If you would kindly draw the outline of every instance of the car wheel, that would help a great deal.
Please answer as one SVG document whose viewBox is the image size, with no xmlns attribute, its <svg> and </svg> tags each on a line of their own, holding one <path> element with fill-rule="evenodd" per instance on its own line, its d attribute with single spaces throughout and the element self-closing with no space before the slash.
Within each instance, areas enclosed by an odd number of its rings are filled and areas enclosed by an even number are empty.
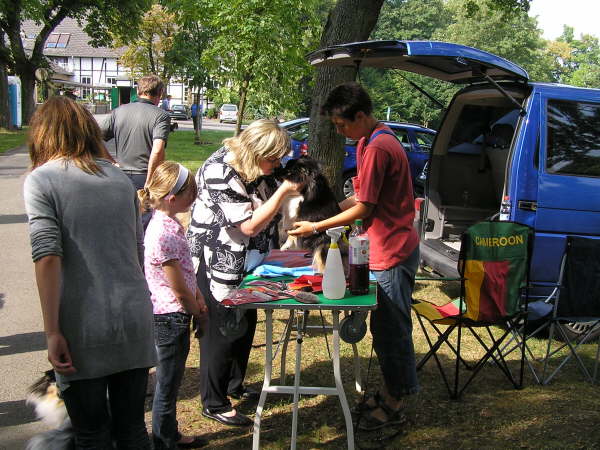
<svg viewBox="0 0 600 450">
<path fill-rule="evenodd" d="M 354 189 L 352 181 L 352 178 L 356 176 L 356 171 L 348 171 L 350 172 L 346 172 L 343 176 L 343 183 L 342 188 L 345 198 L 351 197 L 354 193 Z"/>
</svg>

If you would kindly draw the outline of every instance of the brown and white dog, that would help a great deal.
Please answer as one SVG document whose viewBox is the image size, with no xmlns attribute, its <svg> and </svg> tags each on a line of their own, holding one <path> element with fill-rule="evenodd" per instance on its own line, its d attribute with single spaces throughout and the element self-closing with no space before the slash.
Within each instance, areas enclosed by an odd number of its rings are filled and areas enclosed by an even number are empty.
<svg viewBox="0 0 600 450">
<path fill-rule="evenodd" d="M 74 448 L 74 435 L 69 417 L 64 403 L 60 395 L 59 390 L 56 384 L 56 378 L 53 370 L 49 370 L 29 388 L 29 393 L 25 403 L 34 407 L 36 417 L 49 426 L 53 428 L 49 431 L 36 435 L 27 443 L 26 450 L 43 450 L 52 449 L 69 450 Z"/>
<path fill-rule="evenodd" d="M 288 161 L 285 167 L 280 168 L 275 171 L 275 176 L 280 179 L 305 184 L 299 196 L 291 196 L 286 199 L 280 211 L 282 216 L 279 226 L 280 250 L 306 249 L 312 253 L 315 272 L 323 273 L 327 251 L 330 239 L 324 232 L 304 237 L 288 236 L 287 231 L 293 228 L 293 223 L 299 221 L 317 222 L 338 214 L 341 210 L 333 192 L 317 161 L 309 157 L 303 156 L 298 159 Z"/>
</svg>

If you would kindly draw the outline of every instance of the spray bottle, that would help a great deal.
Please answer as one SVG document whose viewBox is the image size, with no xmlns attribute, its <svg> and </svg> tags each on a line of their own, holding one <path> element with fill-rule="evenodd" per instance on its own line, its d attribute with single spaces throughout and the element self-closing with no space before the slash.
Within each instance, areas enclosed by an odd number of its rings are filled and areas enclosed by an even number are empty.
<svg viewBox="0 0 600 450">
<path fill-rule="evenodd" d="M 341 255 L 338 245 L 338 241 L 345 228 L 341 226 L 328 229 L 326 233 L 331 239 L 331 243 L 328 252 L 326 260 L 322 283 L 323 295 L 328 299 L 340 299 L 344 297 L 346 289 L 346 282 Z"/>
</svg>

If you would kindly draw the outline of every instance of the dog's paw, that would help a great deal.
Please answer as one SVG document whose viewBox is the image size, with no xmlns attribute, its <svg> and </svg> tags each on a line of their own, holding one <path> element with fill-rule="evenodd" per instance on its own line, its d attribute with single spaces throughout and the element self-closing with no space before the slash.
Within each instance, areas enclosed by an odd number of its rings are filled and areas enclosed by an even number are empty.
<svg viewBox="0 0 600 450">
<path fill-rule="evenodd" d="M 285 243 L 281 246 L 280 250 L 282 251 L 299 249 L 298 244 L 298 238 L 295 236 L 288 236 L 288 237 Z"/>
</svg>

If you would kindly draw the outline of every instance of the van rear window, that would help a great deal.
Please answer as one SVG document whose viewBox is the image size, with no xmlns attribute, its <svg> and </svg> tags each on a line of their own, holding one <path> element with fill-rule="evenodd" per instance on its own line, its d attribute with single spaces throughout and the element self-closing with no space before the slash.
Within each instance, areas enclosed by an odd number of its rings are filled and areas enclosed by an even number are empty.
<svg viewBox="0 0 600 450">
<path fill-rule="evenodd" d="M 546 169 L 548 173 L 568 175 L 574 175 L 594 177 L 600 177 L 600 104 L 558 100 L 549 100 L 547 108 L 547 152 Z"/>
</svg>

